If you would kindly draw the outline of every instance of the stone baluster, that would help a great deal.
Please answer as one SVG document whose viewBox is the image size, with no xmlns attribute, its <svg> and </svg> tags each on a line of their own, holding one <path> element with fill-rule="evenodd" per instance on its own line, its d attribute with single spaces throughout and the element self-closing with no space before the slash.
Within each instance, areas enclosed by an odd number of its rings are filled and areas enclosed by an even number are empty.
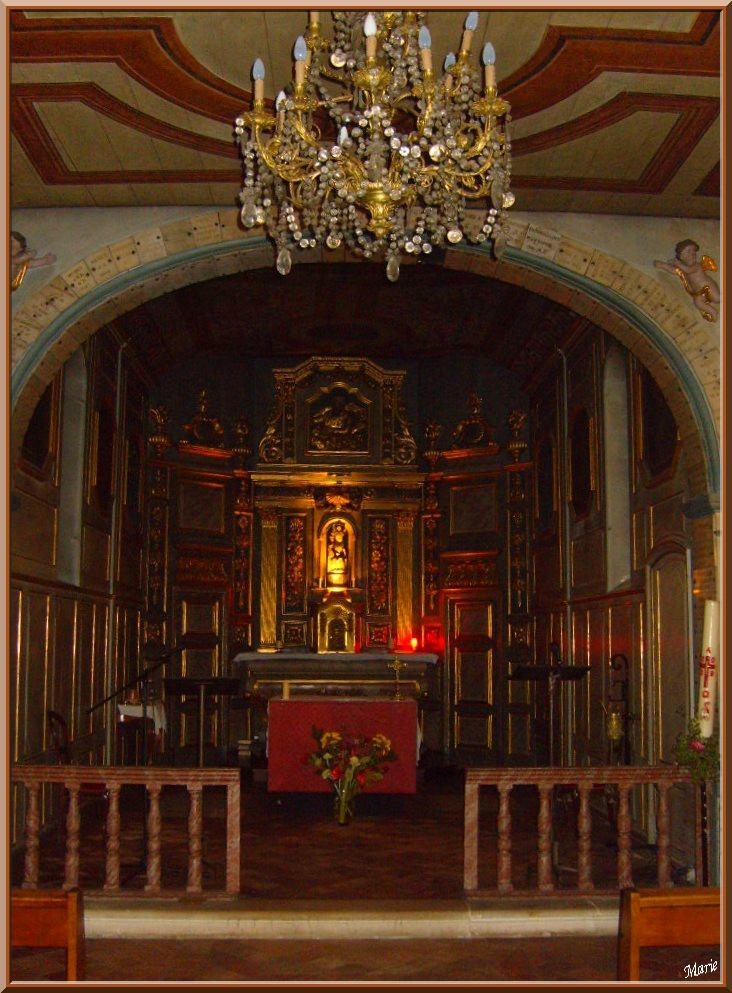
<svg viewBox="0 0 732 993">
<path fill-rule="evenodd" d="M 161 818 L 160 805 L 161 783 L 150 783 L 147 788 L 149 800 L 149 807 L 147 817 L 147 881 L 144 890 L 149 893 L 159 893 L 161 888 Z"/>
<path fill-rule="evenodd" d="M 588 783 L 580 783 L 579 788 L 578 836 L 578 889 L 583 890 L 593 890 L 591 856 L 591 818 L 589 801 L 592 785 Z"/>
<path fill-rule="evenodd" d="M 512 785 L 500 783 L 498 787 L 499 793 L 499 807 L 497 821 L 498 838 L 497 843 L 497 885 L 499 893 L 507 893 L 513 891 L 513 885 L 511 881 L 511 829 L 510 796 Z"/>
<path fill-rule="evenodd" d="M 669 783 L 661 781 L 657 784 L 659 791 L 657 813 L 657 870 L 659 887 L 668 887 L 670 883 L 669 837 L 669 818 L 668 795 Z"/>
<path fill-rule="evenodd" d="M 629 800 L 630 785 L 619 784 L 619 804 L 617 820 L 618 839 L 617 837 L 618 851 L 617 863 L 618 871 L 618 886 L 621 890 L 632 886 L 631 849 L 631 822 Z"/>
<path fill-rule="evenodd" d="M 553 785 L 549 783 L 540 783 L 538 787 L 539 791 L 539 809 L 537 826 L 538 834 L 538 856 L 537 869 L 538 887 L 541 892 L 551 892 L 554 888 L 552 873 L 552 795 Z"/>
<path fill-rule="evenodd" d="M 476 891 L 478 886 L 478 817 L 479 799 L 479 788 L 477 784 L 467 783 L 465 788 L 464 811 L 464 890 L 469 891 Z"/>
<path fill-rule="evenodd" d="M 233 895 L 239 893 L 241 872 L 240 857 L 241 834 L 240 827 L 241 803 L 240 784 L 238 782 L 227 785 L 227 831 L 226 854 L 226 892 Z"/>
<path fill-rule="evenodd" d="M 188 893 L 202 893 L 202 828 L 203 824 L 202 809 L 202 786 L 199 782 L 187 785 L 190 798 L 190 805 L 188 823 L 189 849 L 188 880 L 186 889 Z"/>
<path fill-rule="evenodd" d="M 38 887 L 39 865 L 39 831 L 40 827 L 39 804 L 40 783 L 28 783 L 26 787 L 25 842 L 24 874 L 22 888 L 27 889 L 34 889 Z"/>
<path fill-rule="evenodd" d="M 79 802 L 79 792 L 80 784 L 66 782 L 65 786 L 68 791 L 68 807 L 66 825 L 66 832 L 65 877 L 62 889 L 68 890 L 77 888 L 79 879 L 79 837 L 80 825 Z"/>
<path fill-rule="evenodd" d="M 118 891 L 120 884 L 120 813 L 119 804 L 121 784 L 113 782 L 108 788 L 108 806 L 106 822 L 106 865 L 104 889 L 110 891 Z"/>
</svg>

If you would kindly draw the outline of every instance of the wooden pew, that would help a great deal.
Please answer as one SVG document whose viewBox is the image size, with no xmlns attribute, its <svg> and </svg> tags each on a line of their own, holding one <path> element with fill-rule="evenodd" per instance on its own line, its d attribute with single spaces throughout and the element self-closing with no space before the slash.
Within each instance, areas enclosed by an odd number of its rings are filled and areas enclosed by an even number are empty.
<svg viewBox="0 0 732 993">
<path fill-rule="evenodd" d="M 35 890 L 14 888 L 11 892 L 11 947 L 66 948 L 66 977 L 68 981 L 84 980 L 85 976 L 83 901 L 81 892 L 74 890 L 69 891 L 55 890 Z"/>
<path fill-rule="evenodd" d="M 625 889 L 621 893 L 617 971 L 618 980 L 639 980 L 640 952 L 641 947 L 696 946 L 716 945 L 720 943 L 720 888 L 683 887 L 675 889 Z"/>
</svg>

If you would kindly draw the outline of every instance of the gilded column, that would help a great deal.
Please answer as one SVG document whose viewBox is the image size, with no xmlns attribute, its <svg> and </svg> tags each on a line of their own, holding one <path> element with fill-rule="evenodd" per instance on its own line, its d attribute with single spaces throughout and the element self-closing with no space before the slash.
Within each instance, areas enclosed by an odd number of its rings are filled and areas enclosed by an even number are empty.
<svg viewBox="0 0 732 993">
<path fill-rule="evenodd" d="M 278 559 L 279 515 L 277 511 L 261 510 L 260 514 L 261 522 L 260 616 L 259 651 L 275 651 L 277 646 L 277 583 Z"/>
<path fill-rule="evenodd" d="M 408 646 L 413 632 L 413 536 L 416 513 L 409 511 L 401 511 L 397 516 L 397 623 L 396 640 L 398 645 L 404 647 Z"/>
<path fill-rule="evenodd" d="M 234 584 L 232 610 L 232 640 L 237 652 L 246 644 L 251 644 L 252 578 L 252 548 L 253 514 L 251 502 L 251 483 L 249 474 L 244 471 L 236 470 L 237 489 L 234 506 Z"/>
<path fill-rule="evenodd" d="M 424 426 L 426 449 L 422 454 L 429 467 L 424 483 L 423 504 L 421 519 L 421 530 L 422 564 L 421 587 L 422 644 L 434 647 L 442 643 L 442 622 L 439 612 L 440 535 L 441 517 L 437 489 L 441 474 L 435 471 L 442 454 L 438 447 L 438 442 L 443 429 L 441 425 L 430 419 Z"/>
<path fill-rule="evenodd" d="M 148 440 L 152 455 L 148 463 L 147 540 L 147 609 L 144 641 L 164 644 L 168 634 L 167 576 L 170 487 L 170 467 L 165 463 L 163 456 L 170 443 L 167 433 L 168 413 L 164 407 L 150 409 L 150 417 L 153 424 Z"/>
</svg>

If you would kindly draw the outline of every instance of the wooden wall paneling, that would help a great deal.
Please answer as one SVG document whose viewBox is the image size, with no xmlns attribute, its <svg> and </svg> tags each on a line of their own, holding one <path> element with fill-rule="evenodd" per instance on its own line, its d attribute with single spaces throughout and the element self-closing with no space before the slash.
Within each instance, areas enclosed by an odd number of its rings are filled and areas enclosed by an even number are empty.
<svg viewBox="0 0 732 993">
<path fill-rule="evenodd" d="M 27 430 L 23 449 L 16 465 L 13 479 L 14 495 L 18 504 L 11 512 L 11 569 L 16 572 L 53 580 L 57 556 L 60 465 L 60 426 L 63 374 L 62 370 L 56 376 L 40 399 Z M 45 415 L 35 422 L 35 416 L 41 408 Z M 30 444 L 25 450 L 25 440 Z"/>
<path fill-rule="evenodd" d="M 19 507 L 12 514 L 11 532 L 13 547 L 13 570 L 48 579 L 53 579 L 56 562 L 56 551 L 58 532 L 58 509 L 56 503 L 26 492 L 18 493 Z"/>
<path fill-rule="evenodd" d="M 228 643 L 226 635 L 228 622 L 228 590 L 175 590 L 173 602 L 175 642 L 184 649 L 179 656 L 174 655 L 165 667 L 165 677 L 200 677 L 224 675 L 224 661 L 227 657 Z M 198 714 L 183 714 L 180 709 L 181 697 L 168 699 L 168 712 L 171 717 L 171 738 L 174 748 L 190 750 L 194 755 L 198 737 Z M 224 716 L 228 709 L 228 701 L 221 697 L 217 702 L 215 711 L 206 721 L 204 728 L 204 747 L 222 748 L 226 740 Z"/>
<path fill-rule="evenodd" d="M 560 683 L 560 690 L 557 694 L 555 720 L 555 746 L 557 756 L 561 754 L 566 762 L 566 755 L 574 755 L 574 737 L 578 734 L 582 737 L 589 737 L 587 730 L 587 712 L 586 703 L 587 686 L 576 687 L 568 680 L 564 686 Z M 575 605 L 572 609 L 571 621 L 572 625 L 572 665 L 582 666 L 590 665 L 590 609 L 584 605 Z M 578 682 L 586 684 L 591 673 L 589 673 Z M 560 752 L 560 741 L 564 749 Z"/>
<path fill-rule="evenodd" d="M 147 394 L 127 361 L 120 355 L 122 366 L 122 422 L 120 426 L 120 435 L 117 498 L 117 559 L 114 570 L 117 589 L 132 597 L 141 595 L 143 580 L 143 550 L 146 488 L 144 484 L 146 473 L 146 458 L 145 429 L 147 406 Z"/>
<path fill-rule="evenodd" d="M 466 591 L 451 591 L 446 597 L 448 624 L 448 644 L 447 657 L 448 673 L 446 726 L 449 730 L 451 747 L 462 762 L 469 764 L 500 764 L 505 750 L 504 734 L 506 683 L 505 674 L 499 664 L 502 659 L 502 640 L 500 630 L 502 611 L 500 591 Z"/>
<path fill-rule="evenodd" d="M 19 735 L 18 752 L 21 761 L 42 751 L 44 744 L 45 710 L 48 679 L 48 667 L 50 660 L 50 621 L 51 599 L 47 593 L 35 590 L 27 590 L 23 599 L 24 605 L 23 618 L 25 646 L 21 653 L 20 660 L 19 699 Z"/>
<path fill-rule="evenodd" d="M 606 764 L 609 760 L 607 749 L 606 726 L 606 719 L 603 707 L 606 695 L 608 660 L 609 609 L 605 603 L 601 602 L 592 606 L 589 612 L 589 650 L 587 664 L 591 665 L 591 671 L 578 683 L 577 696 L 582 702 L 582 707 L 578 709 L 578 718 L 581 711 L 584 722 L 582 728 L 578 724 L 577 734 L 584 734 L 587 744 L 584 764 Z"/>
<path fill-rule="evenodd" d="M 102 592 L 106 592 L 109 580 L 111 539 L 110 533 L 87 523 L 82 528 L 82 567 L 83 585 L 95 588 Z"/>
<path fill-rule="evenodd" d="M 20 749 L 21 707 L 23 700 L 23 694 L 21 686 L 22 670 L 21 661 L 25 652 L 25 639 L 27 631 L 23 616 L 25 609 L 25 591 L 14 587 L 10 589 L 8 642 L 10 650 L 9 667 L 9 714 L 11 725 L 10 757 L 12 762 L 17 762 L 21 754 Z"/>
<path fill-rule="evenodd" d="M 675 543 L 669 543 L 655 554 L 649 566 L 649 633 L 650 665 L 647 673 L 650 685 L 649 715 L 652 731 L 649 744 L 653 761 L 671 761 L 673 746 L 678 733 L 684 730 L 693 711 L 692 686 L 688 632 L 689 619 L 688 604 L 690 576 L 686 549 Z M 690 864 L 693 851 L 693 825 L 688 810 L 688 799 L 672 791 L 669 801 L 671 816 L 678 815 L 672 823 L 671 846 L 676 858 L 687 858 Z M 652 797 L 649 818 L 653 818 Z"/>
</svg>

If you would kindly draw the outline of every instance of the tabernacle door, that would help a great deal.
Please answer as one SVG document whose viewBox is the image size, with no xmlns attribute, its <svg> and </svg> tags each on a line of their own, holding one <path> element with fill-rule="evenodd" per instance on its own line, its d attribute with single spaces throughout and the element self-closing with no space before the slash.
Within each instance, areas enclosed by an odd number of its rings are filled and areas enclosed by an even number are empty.
<svg viewBox="0 0 732 993">
<path fill-rule="evenodd" d="M 497 666 L 501 656 L 498 626 L 502 617 L 499 593 L 478 592 L 471 594 L 466 593 L 447 596 L 449 630 L 447 675 L 450 683 L 447 696 L 447 724 L 449 728 L 451 753 L 457 762 L 466 765 L 497 765 L 501 763 L 503 752 L 502 703 L 505 681 Z"/>
</svg>

